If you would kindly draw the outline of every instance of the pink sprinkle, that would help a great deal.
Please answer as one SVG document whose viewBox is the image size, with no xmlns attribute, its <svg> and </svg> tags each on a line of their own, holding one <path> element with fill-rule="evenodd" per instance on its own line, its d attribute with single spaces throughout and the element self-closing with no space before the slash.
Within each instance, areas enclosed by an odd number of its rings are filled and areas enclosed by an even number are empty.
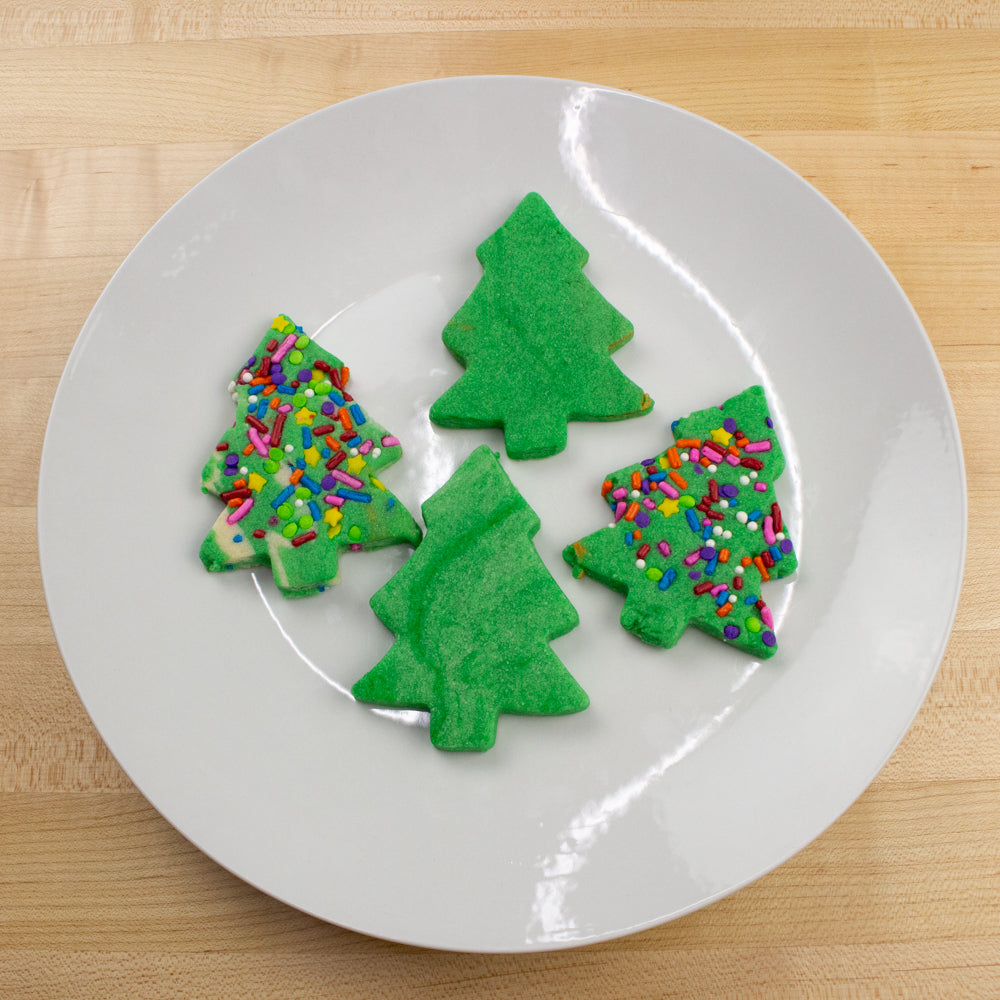
<svg viewBox="0 0 1000 1000">
<path fill-rule="evenodd" d="M 700 457 L 700 452 L 698 448 L 694 448 L 689 451 L 690 462 L 697 462 Z"/>
<path fill-rule="evenodd" d="M 258 454 L 267 457 L 269 454 L 268 448 L 264 444 L 260 436 L 256 429 L 252 427 L 248 427 L 247 431 L 248 437 Z"/>
<path fill-rule="evenodd" d="M 659 482 L 657 485 L 659 490 L 666 494 L 670 499 L 678 499 L 680 495 L 678 491 L 664 480 Z"/>
<path fill-rule="evenodd" d="M 710 444 L 707 443 L 703 445 L 702 450 L 706 457 L 710 458 L 712 461 L 717 462 L 723 458 L 723 452 L 717 449 Z"/>
<path fill-rule="evenodd" d="M 768 438 L 764 440 L 755 442 L 751 442 L 744 446 L 744 451 L 749 453 L 758 452 L 762 452 L 771 450 L 771 442 Z"/>
<path fill-rule="evenodd" d="M 667 541 L 661 540 L 658 544 L 658 549 L 661 554 L 666 557 L 670 556 L 671 552 L 670 546 Z"/>
<path fill-rule="evenodd" d="M 735 456 L 728 452 L 725 456 L 725 460 L 732 466 L 739 466 L 739 459 Z"/>
<path fill-rule="evenodd" d="M 382 437 L 381 442 L 383 447 L 388 447 L 399 446 L 400 444 L 399 440 L 396 437 L 389 435 Z"/>
<path fill-rule="evenodd" d="M 371 450 L 373 446 L 373 442 L 369 439 L 363 442 L 359 447 L 359 453 L 363 455 L 367 455 Z"/>
<path fill-rule="evenodd" d="M 720 583 L 711 589 L 710 593 L 714 597 L 723 591 L 728 589 L 728 585 L 724 583 Z"/>
<path fill-rule="evenodd" d="M 227 523 L 231 525 L 236 523 L 246 515 L 254 505 L 254 501 L 252 497 L 248 497 L 241 505 L 228 515 L 226 519 Z"/>
<path fill-rule="evenodd" d="M 362 547 L 360 543 L 352 543 L 348 546 L 350 551 L 361 551 Z"/>
<path fill-rule="evenodd" d="M 261 440 L 265 445 L 269 445 L 271 440 L 271 434 L 267 433 L 262 436 Z"/>
<path fill-rule="evenodd" d="M 627 491 L 624 487 L 620 487 L 612 491 L 612 497 L 616 500 L 623 500 L 627 495 Z"/>
<path fill-rule="evenodd" d="M 616 522 L 622 518 L 627 508 L 627 504 L 623 501 L 619 501 L 616 505 L 614 518 Z"/>
<path fill-rule="evenodd" d="M 277 408 L 279 413 L 286 413 L 291 412 L 293 408 L 291 404 L 282 404 Z"/>
<path fill-rule="evenodd" d="M 648 509 L 655 509 L 656 505 L 654 501 L 647 497 L 642 499 L 642 504 Z"/>
<path fill-rule="evenodd" d="M 336 507 L 340 507 L 344 505 L 345 499 L 329 493 L 324 499 L 326 503 Z"/>
<path fill-rule="evenodd" d="M 360 489 L 363 485 L 362 481 L 351 475 L 339 469 L 335 468 L 328 473 L 335 479 L 354 489 Z"/>
<path fill-rule="evenodd" d="M 280 361 L 285 355 L 294 345 L 297 338 L 297 334 L 293 333 L 287 336 L 282 342 L 280 346 L 274 351 L 271 357 L 272 363 Z"/>
<path fill-rule="evenodd" d="M 763 524 L 763 536 L 767 545 L 775 545 L 777 540 L 773 528 L 773 519 L 771 515 L 767 515 L 764 519 Z"/>
<path fill-rule="evenodd" d="M 700 557 L 700 549 L 697 549 L 685 557 L 683 561 L 685 565 L 690 566 L 697 562 Z"/>
<path fill-rule="evenodd" d="M 754 488 L 756 491 L 763 492 L 767 490 L 767 484 L 760 481 L 754 482 Z"/>
<path fill-rule="evenodd" d="M 769 608 L 765 605 L 760 610 L 760 617 L 764 624 L 769 628 L 773 628 L 774 626 L 773 616 Z"/>
</svg>

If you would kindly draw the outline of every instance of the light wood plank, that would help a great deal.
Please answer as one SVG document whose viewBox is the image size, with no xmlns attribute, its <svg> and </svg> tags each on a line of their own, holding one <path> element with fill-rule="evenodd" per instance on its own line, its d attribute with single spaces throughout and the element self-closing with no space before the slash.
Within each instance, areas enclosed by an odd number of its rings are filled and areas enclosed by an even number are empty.
<svg viewBox="0 0 1000 1000">
<path fill-rule="evenodd" d="M 243 0 L 226 0 L 209 5 L 188 0 L 122 3 L 83 2 L 54 4 L 45 0 L 21 1 L 0 10 L 0 44 L 9 48 L 175 41 L 199 41 L 229 38 L 463 31 L 577 30 L 599 28 L 785 28 L 790 27 L 941 28 L 1000 27 L 1000 13 L 994 5 L 968 0 L 948 4 L 901 0 L 845 0 L 836 4 L 814 4 L 797 0 L 768 0 L 748 5 L 721 0 L 673 0 L 668 4 L 653 0 L 619 0 L 597 4 L 579 0 L 568 4 L 551 0 L 527 4 L 519 0 L 496 0 L 488 5 L 465 2 L 430 3 L 389 0 L 331 4 L 305 0 L 278 0 L 255 10 Z"/>
<path fill-rule="evenodd" d="M 741 132 L 759 129 L 996 129 L 1000 123 L 1000 103 L 982 97 L 1000 91 L 1000 31 L 912 31 L 828 29 L 730 30 L 608 28 L 574 31 L 462 32 L 235 40 L 66 47 L 47 50 L 41 60 L 33 49 L 8 49 L 0 63 L 0 132 L 6 149 L 183 142 L 250 141 L 313 110 L 374 89 L 424 79 L 475 74 L 560 75 L 634 90 L 678 105 Z"/>
</svg>

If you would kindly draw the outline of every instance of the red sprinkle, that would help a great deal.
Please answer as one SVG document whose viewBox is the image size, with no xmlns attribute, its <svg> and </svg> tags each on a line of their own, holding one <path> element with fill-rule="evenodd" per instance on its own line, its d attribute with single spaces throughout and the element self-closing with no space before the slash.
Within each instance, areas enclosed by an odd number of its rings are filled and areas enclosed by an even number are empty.
<svg viewBox="0 0 1000 1000">
<path fill-rule="evenodd" d="M 715 503 L 719 501 L 718 482 L 713 478 L 708 481 L 709 491 L 709 495 L 711 502 Z"/>
<path fill-rule="evenodd" d="M 245 418 L 245 422 L 263 434 L 268 432 L 268 426 L 265 424 L 255 416 L 248 414 Z"/>
<path fill-rule="evenodd" d="M 250 496 L 251 492 L 249 488 L 243 487 L 245 488 L 235 489 L 224 492 L 219 495 L 221 500 L 227 502 L 235 498 L 240 498 L 242 499 Z"/>
<path fill-rule="evenodd" d="M 286 418 L 286 413 L 279 413 L 275 419 L 273 427 L 271 431 L 271 436 L 270 447 L 277 447 L 280 445 L 283 429 Z"/>
<path fill-rule="evenodd" d="M 706 593 L 712 589 L 714 585 L 712 581 L 704 581 L 694 586 L 693 591 L 696 595 L 700 595 Z"/>
<path fill-rule="evenodd" d="M 297 547 L 316 538 L 317 536 L 315 531 L 311 530 L 303 534 L 292 538 L 292 545 Z"/>
<path fill-rule="evenodd" d="M 733 589 L 737 590 L 741 590 L 743 586 L 743 581 L 742 576 L 735 576 L 732 582 Z"/>
<path fill-rule="evenodd" d="M 253 530 L 253 537 L 259 539 L 264 538 L 266 533 L 263 529 L 257 529 Z"/>
<path fill-rule="evenodd" d="M 331 433 L 336 430 L 336 426 L 333 424 L 326 424 L 324 425 L 312 427 L 312 432 L 313 436 L 323 436 Z"/>
<path fill-rule="evenodd" d="M 325 372 L 330 372 L 331 370 L 330 365 L 326 362 L 321 359 L 315 361 L 313 366 L 318 369 Z"/>
<path fill-rule="evenodd" d="M 227 451 L 229 450 L 229 446 L 228 442 L 222 442 L 217 445 L 215 450 L 218 452 Z"/>
<path fill-rule="evenodd" d="M 644 559 L 645 557 L 649 553 L 651 548 L 649 544 L 644 543 L 639 549 L 637 553 L 637 559 Z"/>
<path fill-rule="evenodd" d="M 338 450 L 326 463 L 325 467 L 331 470 L 348 458 L 346 454 L 343 450 Z"/>
<path fill-rule="evenodd" d="M 740 460 L 740 465 L 755 470 L 759 470 L 763 469 L 763 462 L 757 459 L 749 457 L 745 457 Z"/>
<path fill-rule="evenodd" d="M 772 502 L 771 510 L 774 532 L 781 532 L 783 529 L 782 525 L 783 525 L 780 508 L 777 502 Z"/>
<path fill-rule="evenodd" d="M 705 512 L 707 518 L 714 520 L 722 520 L 724 517 L 723 512 L 712 509 L 710 509 Z"/>
</svg>

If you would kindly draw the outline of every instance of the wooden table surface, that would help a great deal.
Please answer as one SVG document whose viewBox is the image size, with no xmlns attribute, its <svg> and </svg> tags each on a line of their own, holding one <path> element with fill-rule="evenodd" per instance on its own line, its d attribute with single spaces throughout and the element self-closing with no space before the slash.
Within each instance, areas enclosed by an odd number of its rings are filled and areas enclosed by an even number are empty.
<svg viewBox="0 0 1000 1000">
<path fill-rule="evenodd" d="M 12 998 L 309 997 L 809 997 L 1000 997 L 1000 654 L 1000 609 L 986 521 L 1000 514 L 1000 9 L 996 2 L 806 0 L 524 3 L 383 0 L 326 6 L 317 0 L 197 3 L 192 0 L 27 0 L 0 5 L 0 346 L 4 396 L 0 498 L 0 997 Z M 970 546 L 956 625 L 937 678 L 910 732 L 873 784 L 834 826 L 773 874 L 698 913 L 612 943 L 534 956 L 485 956 L 439 953 L 382 942 L 307 917 L 246 886 L 200 853 L 151 808 L 114 762 L 75 694 L 52 635 L 38 568 L 35 513 L 37 472 L 47 413 L 70 349 L 99 293 L 133 245 L 170 205 L 210 170 L 258 138 L 308 112 L 368 91 L 413 80 L 479 73 L 567 77 L 627 89 L 685 107 L 753 141 L 800 173 L 844 211 L 889 265 L 920 315 L 944 372 L 961 425 L 968 479 Z"/>
</svg>

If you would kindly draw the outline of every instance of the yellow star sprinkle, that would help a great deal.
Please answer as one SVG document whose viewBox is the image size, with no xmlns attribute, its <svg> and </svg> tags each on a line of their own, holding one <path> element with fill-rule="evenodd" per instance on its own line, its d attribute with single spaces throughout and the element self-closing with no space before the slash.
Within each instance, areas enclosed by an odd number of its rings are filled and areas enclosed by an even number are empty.
<svg viewBox="0 0 1000 1000">
<path fill-rule="evenodd" d="M 710 433 L 712 440 L 727 447 L 733 435 L 727 431 L 722 427 L 716 429 L 711 431 Z"/>
<path fill-rule="evenodd" d="M 312 424 L 317 414 L 306 407 L 303 407 L 294 413 L 297 425 Z"/>
<path fill-rule="evenodd" d="M 314 446 L 310 446 L 309 448 L 305 449 L 303 453 L 305 461 L 311 466 L 315 466 L 319 461 L 321 456 L 319 450 Z"/>
<path fill-rule="evenodd" d="M 330 507 L 323 516 L 323 520 L 332 527 L 338 527 L 339 531 L 339 523 L 342 519 L 343 515 L 339 509 L 335 507 Z"/>
<path fill-rule="evenodd" d="M 349 458 L 347 462 L 347 469 L 348 473 L 355 475 L 363 469 L 367 464 L 365 460 L 362 456 L 358 455 Z"/>
<path fill-rule="evenodd" d="M 668 517 L 679 512 L 679 501 L 667 498 L 656 508 L 663 513 L 664 517 Z"/>
<path fill-rule="evenodd" d="M 248 487 L 255 492 L 259 492 L 260 490 L 266 482 L 266 478 L 255 472 L 250 472 L 248 476 Z"/>
</svg>

